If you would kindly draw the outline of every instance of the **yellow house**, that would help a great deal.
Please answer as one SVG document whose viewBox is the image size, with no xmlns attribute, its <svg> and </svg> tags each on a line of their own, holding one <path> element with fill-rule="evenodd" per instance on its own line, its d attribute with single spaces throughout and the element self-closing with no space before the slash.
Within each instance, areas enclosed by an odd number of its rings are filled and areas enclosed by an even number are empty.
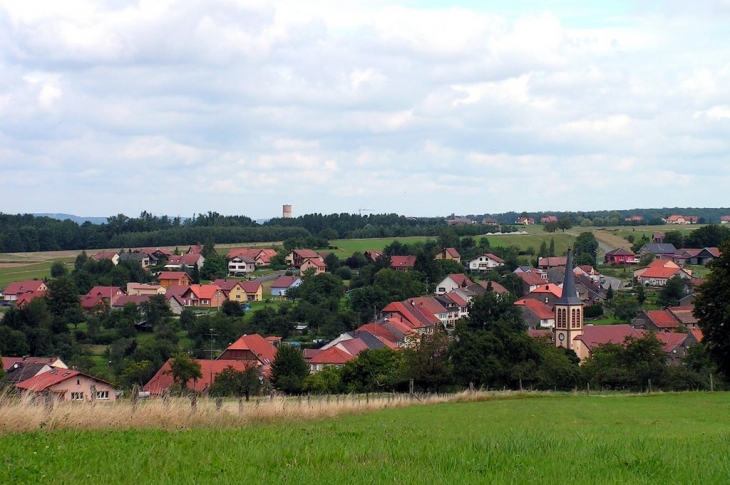
<svg viewBox="0 0 730 485">
<path fill-rule="evenodd" d="M 263 297 L 263 291 L 261 283 L 252 281 L 248 281 L 244 282 L 241 282 L 240 285 L 245 292 L 249 301 L 262 301 Z"/>
<path fill-rule="evenodd" d="M 444 248 L 435 256 L 434 260 L 453 260 L 459 263 L 461 262 L 460 255 L 456 249 L 451 247 L 449 248 Z"/>
<path fill-rule="evenodd" d="M 258 301 L 262 301 L 262 285 L 258 282 L 219 279 L 212 282 L 222 289 L 228 300 L 237 302 Z"/>
</svg>

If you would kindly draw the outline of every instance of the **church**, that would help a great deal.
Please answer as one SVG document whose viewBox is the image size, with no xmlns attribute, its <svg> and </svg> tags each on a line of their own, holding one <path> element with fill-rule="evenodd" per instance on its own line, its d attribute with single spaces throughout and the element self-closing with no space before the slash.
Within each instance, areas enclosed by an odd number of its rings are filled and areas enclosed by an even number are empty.
<svg viewBox="0 0 730 485">
<path fill-rule="evenodd" d="M 569 247 L 567 255 L 564 280 L 561 297 L 556 301 L 554 309 L 555 315 L 554 342 L 557 347 L 573 350 L 582 361 L 589 357 L 593 349 L 602 344 L 609 343 L 622 344 L 628 336 L 639 338 L 643 336 L 643 332 L 635 329 L 629 325 L 585 325 L 584 318 L 584 304 L 578 297 L 573 270 L 572 253 Z"/>
</svg>

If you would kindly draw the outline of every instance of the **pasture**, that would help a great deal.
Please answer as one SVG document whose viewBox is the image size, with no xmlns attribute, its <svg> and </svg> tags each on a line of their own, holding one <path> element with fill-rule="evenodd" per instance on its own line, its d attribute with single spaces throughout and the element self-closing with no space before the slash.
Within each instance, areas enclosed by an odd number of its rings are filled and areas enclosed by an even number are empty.
<svg viewBox="0 0 730 485">
<path fill-rule="evenodd" d="M 91 422 L 99 412 L 94 429 L 74 429 L 79 413 L 67 412 L 64 427 L 47 420 L 30 432 L 8 432 L 8 413 L 0 408 L 2 426 L 0 477 L 1 483 L 277 483 L 320 484 L 549 483 L 604 484 L 726 483 L 730 472 L 730 395 L 721 393 L 580 396 L 552 394 L 526 394 L 478 402 L 454 402 L 327 415 L 281 415 L 244 423 L 226 417 L 227 411 L 171 411 L 150 426 L 113 426 L 119 415 L 131 413 L 123 404 L 112 405 L 116 413 L 103 412 L 104 406 L 76 405 L 88 410 L 86 422 Z M 189 417 L 206 413 L 218 417 L 201 425 Z M 149 419 L 140 405 L 138 420 Z"/>
</svg>

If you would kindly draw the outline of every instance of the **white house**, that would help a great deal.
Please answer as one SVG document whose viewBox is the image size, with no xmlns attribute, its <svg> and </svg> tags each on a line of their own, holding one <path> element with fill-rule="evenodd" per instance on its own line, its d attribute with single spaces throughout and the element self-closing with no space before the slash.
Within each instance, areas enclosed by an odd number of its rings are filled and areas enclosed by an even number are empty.
<svg viewBox="0 0 730 485">
<path fill-rule="evenodd" d="M 504 265 L 504 260 L 490 253 L 486 253 L 469 262 L 469 269 L 472 271 L 487 271 L 494 268 Z"/>
<path fill-rule="evenodd" d="M 229 261 L 228 266 L 228 270 L 229 276 L 241 276 L 246 274 L 255 271 L 255 260 L 247 256 L 236 256 Z"/>
</svg>

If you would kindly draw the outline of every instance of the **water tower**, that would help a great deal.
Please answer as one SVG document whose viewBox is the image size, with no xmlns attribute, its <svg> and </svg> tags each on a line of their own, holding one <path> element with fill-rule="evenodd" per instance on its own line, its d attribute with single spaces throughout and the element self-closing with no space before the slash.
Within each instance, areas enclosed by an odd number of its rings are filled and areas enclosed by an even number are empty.
<svg viewBox="0 0 730 485">
<path fill-rule="evenodd" d="M 292 206 L 288 204 L 284 204 L 286 205 L 283 205 L 283 213 L 282 217 L 285 218 L 292 218 Z"/>
</svg>

